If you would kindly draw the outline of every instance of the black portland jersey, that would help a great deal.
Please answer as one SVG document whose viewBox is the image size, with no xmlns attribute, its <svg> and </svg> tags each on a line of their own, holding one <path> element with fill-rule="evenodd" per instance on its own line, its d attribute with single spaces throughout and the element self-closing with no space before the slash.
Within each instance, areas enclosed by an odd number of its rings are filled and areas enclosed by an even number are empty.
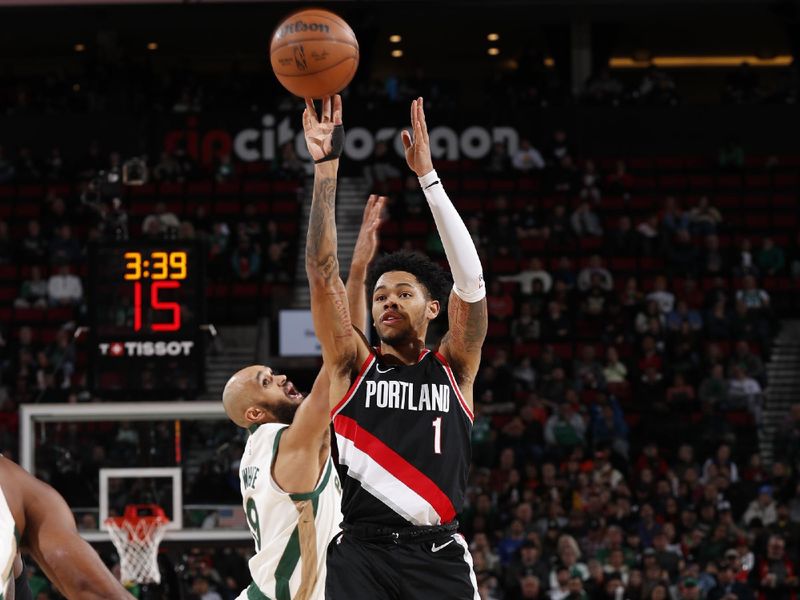
<svg viewBox="0 0 800 600">
<path fill-rule="evenodd" d="M 473 416 L 462 396 L 450 367 L 440 354 L 423 350 L 416 364 L 403 366 L 383 364 L 380 355 L 371 354 L 346 395 L 331 413 L 336 434 L 343 485 L 342 511 L 346 524 L 367 523 L 393 526 L 438 525 L 450 522 L 462 508 L 471 456 L 471 433 Z"/>
</svg>

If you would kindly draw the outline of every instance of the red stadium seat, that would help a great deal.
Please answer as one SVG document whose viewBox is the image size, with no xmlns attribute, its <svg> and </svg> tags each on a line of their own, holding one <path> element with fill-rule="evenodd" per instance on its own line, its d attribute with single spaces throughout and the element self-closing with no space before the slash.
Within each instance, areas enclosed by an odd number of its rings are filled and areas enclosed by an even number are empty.
<svg viewBox="0 0 800 600">
<path fill-rule="evenodd" d="M 210 197 L 213 193 L 213 185 L 211 181 L 200 181 L 196 182 L 191 182 L 186 185 L 186 194 L 190 196 L 201 197 Z"/>
<path fill-rule="evenodd" d="M 270 194 L 272 187 L 271 183 L 266 181 L 250 181 L 244 183 L 242 190 L 244 197 L 253 196 L 258 196 L 265 197 Z"/>
<path fill-rule="evenodd" d="M 240 182 L 218 182 L 215 187 L 215 195 L 219 196 L 230 197 L 238 197 L 240 193 L 241 187 Z"/>
<path fill-rule="evenodd" d="M 164 182 L 159 185 L 158 194 L 162 197 L 171 197 L 183 195 L 184 188 L 184 184 L 181 182 Z"/>
</svg>

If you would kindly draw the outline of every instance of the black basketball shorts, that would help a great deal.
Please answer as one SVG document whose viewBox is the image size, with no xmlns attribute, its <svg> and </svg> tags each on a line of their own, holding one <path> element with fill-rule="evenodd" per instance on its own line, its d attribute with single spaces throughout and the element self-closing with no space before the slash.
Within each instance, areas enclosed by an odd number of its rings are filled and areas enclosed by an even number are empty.
<svg viewBox="0 0 800 600">
<path fill-rule="evenodd" d="M 418 543 L 377 543 L 365 541 L 345 533 L 336 536 L 328 548 L 325 594 L 326 600 L 480 600 L 471 557 L 465 539 L 459 534 L 449 534 L 435 540 Z"/>
</svg>

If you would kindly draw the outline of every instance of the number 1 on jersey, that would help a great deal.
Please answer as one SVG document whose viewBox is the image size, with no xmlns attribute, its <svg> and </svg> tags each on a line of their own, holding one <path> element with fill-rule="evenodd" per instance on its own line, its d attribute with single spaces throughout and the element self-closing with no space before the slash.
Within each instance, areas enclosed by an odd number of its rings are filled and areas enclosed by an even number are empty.
<svg viewBox="0 0 800 600">
<path fill-rule="evenodd" d="M 442 417 L 440 416 L 433 420 L 432 425 L 434 429 L 434 450 L 435 454 L 441 454 L 441 433 Z"/>
</svg>

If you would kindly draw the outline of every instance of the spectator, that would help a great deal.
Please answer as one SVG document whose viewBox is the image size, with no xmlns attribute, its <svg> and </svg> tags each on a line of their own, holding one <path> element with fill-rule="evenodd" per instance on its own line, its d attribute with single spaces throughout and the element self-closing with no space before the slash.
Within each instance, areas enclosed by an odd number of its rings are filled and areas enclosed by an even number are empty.
<svg viewBox="0 0 800 600">
<path fill-rule="evenodd" d="M 607 244 L 611 252 L 616 255 L 627 256 L 632 256 L 636 255 L 638 249 L 637 236 L 636 232 L 633 230 L 631 218 L 627 215 L 623 215 L 618 219 L 616 229 L 610 232 L 607 239 Z"/>
<path fill-rule="evenodd" d="M 14 306 L 18 308 L 46 308 L 49 294 L 48 289 L 48 281 L 43 278 L 41 268 L 37 265 L 32 265 L 30 272 L 30 278 L 23 281 L 21 288 L 20 295 L 14 302 Z"/>
<path fill-rule="evenodd" d="M 524 302 L 521 306 L 519 316 L 514 319 L 511 324 L 511 335 L 513 339 L 520 343 L 528 343 L 539 339 L 542 331 L 542 322 L 539 317 L 539 313 L 534 311 L 533 305 L 528 302 Z"/>
<path fill-rule="evenodd" d="M 751 351 L 748 343 L 742 339 L 736 342 L 734 353 L 729 362 L 729 372 L 732 372 L 735 367 L 740 367 L 748 377 L 751 377 L 763 383 L 765 382 L 766 374 L 763 362 L 760 358 Z"/>
<path fill-rule="evenodd" d="M 674 376 L 672 385 L 667 389 L 665 398 L 669 406 L 674 409 L 685 409 L 694 404 L 695 396 L 695 392 L 694 387 L 687 383 L 684 376 L 677 372 Z"/>
<path fill-rule="evenodd" d="M 770 298 L 767 292 L 757 287 L 756 280 L 753 275 L 748 275 L 743 278 L 743 288 L 736 291 L 736 300 L 743 302 L 749 311 L 763 311 L 768 309 L 770 305 Z"/>
<path fill-rule="evenodd" d="M 773 239 L 768 237 L 763 240 L 762 248 L 759 253 L 756 260 L 756 264 L 760 272 L 773 277 L 783 271 L 785 264 L 785 256 L 783 250 L 775 245 Z"/>
<path fill-rule="evenodd" d="M 506 175 L 510 170 L 511 163 L 505 142 L 495 142 L 485 164 L 485 169 L 487 173 L 498 175 Z"/>
<path fill-rule="evenodd" d="M 755 258 L 752 251 L 752 244 L 748 238 L 743 238 L 739 240 L 739 245 L 733 256 L 733 272 L 736 277 L 744 277 L 748 275 L 758 275 L 758 269 L 755 263 Z"/>
<path fill-rule="evenodd" d="M 610 448 L 620 456 L 627 461 L 629 454 L 629 428 L 626 422 L 621 408 L 614 398 L 610 396 L 605 403 L 591 405 L 591 430 L 593 442 L 596 448 L 595 455 L 595 480 L 609 478 L 608 483 L 611 489 L 615 489 L 623 480 L 622 474 L 612 468 L 611 464 L 608 460 L 608 453 L 605 447 Z"/>
<path fill-rule="evenodd" d="M 77 276 L 72 273 L 72 268 L 68 265 L 61 265 L 58 269 L 56 274 L 51 275 L 48 281 L 48 292 L 49 304 L 54 306 L 65 305 L 74 305 L 80 303 L 83 297 L 83 290 L 81 281 Z"/>
<path fill-rule="evenodd" d="M 736 579 L 736 571 L 734 565 L 726 560 L 720 563 L 717 570 L 717 583 L 715 587 L 711 589 L 707 596 L 707 600 L 719 600 L 736 598 L 738 600 L 755 600 L 753 593 L 747 585 Z"/>
<path fill-rule="evenodd" d="M 558 204 L 554 206 L 553 211 L 548 220 L 547 224 L 547 228 L 554 243 L 559 245 L 563 245 L 567 243 L 571 240 L 571 232 L 572 232 L 570 220 L 566 213 L 566 207 L 562 204 Z"/>
<path fill-rule="evenodd" d="M 280 160 L 279 173 L 281 177 L 288 179 L 296 179 L 305 177 L 306 173 L 306 163 L 299 158 L 292 142 L 285 142 L 280 149 Z"/>
<path fill-rule="evenodd" d="M 550 232 L 547 226 L 539 224 L 539 220 L 536 213 L 536 209 L 534 205 L 529 203 L 523 208 L 522 212 L 515 221 L 518 239 L 522 240 L 527 239 L 541 239 L 545 240 L 549 238 Z"/>
<path fill-rule="evenodd" d="M 497 279 L 502 282 L 518 282 L 520 285 L 520 290 L 522 294 L 529 295 L 533 293 L 533 281 L 540 280 L 542 284 L 542 291 L 547 294 L 552 287 L 553 279 L 551 275 L 544 269 L 541 259 L 535 257 L 530 259 L 527 268 L 514 275 L 499 276 Z"/>
<path fill-rule="evenodd" d="M 192 595 L 190 600 L 223 600 L 221 596 L 215 590 L 211 589 L 208 579 L 204 577 L 198 577 L 193 580 L 191 591 Z"/>
<path fill-rule="evenodd" d="M 219 157 L 218 158 L 216 167 L 214 171 L 214 180 L 219 183 L 229 182 L 235 180 L 237 175 L 235 166 L 231 154 L 228 152 Z"/>
<path fill-rule="evenodd" d="M 612 291 L 614 287 L 614 280 L 609 270 L 604 267 L 601 257 L 598 255 L 591 255 L 588 265 L 579 272 L 577 282 L 578 289 L 584 292 L 589 290 L 592 285 L 593 276 L 599 276 L 599 283 L 601 288 L 608 292 Z"/>
<path fill-rule="evenodd" d="M 609 347 L 607 351 L 607 359 L 606 364 L 603 370 L 603 376 L 606 382 L 610 384 L 626 383 L 628 373 L 626 365 L 620 361 L 617 349 L 614 347 Z"/>
<path fill-rule="evenodd" d="M 674 332 L 679 330 L 684 323 L 688 324 L 692 331 L 698 331 L 702 329 L 703 325 L 703 321 L 699 311 L 690 309 L 687 302 L 683 300 L 679 300 L 674 310 L 667 315 L 666 320 L 667 327 Z"/>
<path fill-rule="evenodd" d="M 585 425 L 582 418 L 573 408 L 569 403 L 564 402 L 558 406 L 557 410 L 548 420 L 545 429 L 545 439 L 547 444 L 560 451 L 562 455 L 577 446 L 583 445 L 584 441 Z"/>
<path fill-rule="evenodd" d="M 643 255 L 648 256 L 654 256 L 659 252 L 661 245 L 661 235 L 658 222 L 658 215 L 653 213 L 637 225 L 636 230 L 638 237 L 638 246 L 641 250 Z"/>
<path fill-rule="evenodd" d="M 47 243 L 42 234 L 40 223 L 36 220 L 30 220 L 27 225 L 27 232 L 21 243 L 21 257 L 27 264 L 43 263 L 47 253 Z"/>
<path fill-rule="evenodd" d="M 712 481 L 712 470 L 717 476 L 722 475 L 731 483 L 738 483 L 739 479 L 739 473 L 737 465 L 731 458 L 731 445 L 724 443 L 719 445 L 714 456 L 707 459 L 703 466 L 703 479 L 706 481 Z"/>
<path fill-rule="evenodd" d="M 571 332 L 571 325 L 569 320 L 562 312 L 560 305 L 556 302 L 550 302 L 548 305 L 548 313 L 543 322 L 542 331 L 542 336 L 545 340 L 550 341 L 564 340 L 568 338 Z"/>
<path fill-rule="evenodd" d="M 81 255 L 81 248 L 79 243 L 73 238 L 71 226 L 67 223 L 63 223 L 57 230 L 55 239 L 52 240 L 49 245 L 49 254 L 51 265 L 68 264 L 74 264 L 80 261 Z"/>
<path fill-rule="evenodd" d="M 778 520 L 777 506 L 772 496 L 773 489 L 771 485 L 762 485 L 758 490 L 758 495 L 755 500 L 751 501 L 747 508 L 742 519 L 745 525 L 751 525 L 754 519 L 758 519 L 762 526 L 768 527 Z"/>
<path fill-rule="evenodd" d="M 631 188 L 635 180 L 634 177 L 627 172 L 627 166 L 624 160 L 617 160 L 615 163 L 614 172 L 610 174 L 606 177 L 606 187 L 609 192 L 620 194 L 623 194 Z"/>
<path fill-rule="evenodd" d="M 706 275 L 713 276 L 724 274 L 726 265 L 724 256 L 720 249 L 719 238 L 714 234 L 710 234 L 705 237 L 703 253 L 701 257 L 702 265 L 702 270 Z"/>
<path fill-rule="evenodd" d="M 689 217 L 682 209 L 679 203 L 674 196 L 668 196 L 665 201 L 661 219 L 661 225 L 665 231 L 668 239 L 681 231 L 689 232 Z"/>
<path fill-rule="evenodd" d="M 564 157 L 573 155 L 569 145 L 566 132 L 562 129 L 558 129 L 554 131 L 552 140 L 546 158 L 548 163 L 555 164 L 559 163 Z"/>
<path fill-rule="evenodd" d="M 796 466 L 800 461 L 800 403 L 793 403 L 789 410 L 788 418 L 784 419 L 778 427 L 773 444 L 773 451 L 776 457 L 786 460 L 788 463 Z"/>
<path fill-rule="evenodd" d="M 517 556 L 511 561 L 506 570 L 506 589 L 513 589 L 521 578 L 535 578 L 537 591 L 541 580 L 546 580 L 549 575 L 549 571 L 547 567 L 546 562 L 542 559 L 541 550 L 534 542 L 527 540 L 520 546 Z M 521 584 L 520 588 L 525 588 Z M 526 598 L 523 594 L 522 598 Z"/>
<path fill-rule="evenodd" d="M 155 206 L 155 212 L 145 218 L 142 224 L 142 231 L 152 238 L 169 237 L 176 236 L 180 226 L 180 220 L 174 213 L 168 210 L 165 202 L 158 202 Z"/>
<path fill-rule="evenodd" d="M 542 170 L 545 166 L 545 162 L 542 156 L 538 150 L 530 145 L 530 141 L 526 139 L 522 139 L 518 149 L 514 154 L 511 161 L 512 166 L 516 171 L 527 172 L 533 170 Z"/>
<path fill-rule="evenodd" d="M 261 268 L 261 250 L 259 244 L 252 242 L 248 236 L 242 236 L 239 240 L 236 248 L 231 255 L 231 264 L 234 273 L 239 280 L 249 280 L 258 276 Z"/>
<path fill-rule="evenodd" d="M 748 409 L 756 419 L 756 423 L 760 423 L 762 396 L 761 398 L 762 390 L 760 384 L 754 379 L 748 376 L 741 367 L 736 366 L 732 370 L 731 377 L 729 381 L 728 396 L 725 408 L 734 410 L 739 409 Z"/>
<path fill-rule="evenodd" d="M 493 280 L 490 284 L 487 296 L 487 308 L 490 319 L 505 321 L 509 320 L 514 314 L 514 300 L 510 293 L 505 290 L 501 282 L 497 280 Z"/>
<path fill-rule="evenodd" d="M 570 219 L 572 229 L 576 236 L 581 237 L 593 236 L 598 237 L 603 236 L 603 230 L 600 224 L 600 219 L 592 209 L 588 202 L 582 202 L 573 213 Z"/>
<path fill-rule="evenodd" d="M 693 207 L 689 214 L 690 226 L 692 233 L 703 236 L 715 234 L 719 225 L 723 222 L 720 212 L 714 207 L 710 205 L 708 197 L 704 195 L 699 200 L 697 206 Z"/>
<path fill-rule="evenodd" d="M 662 274 L 655 278 L 654 287 L 654 291 L 648 294 L 646 298 L 649 301 L 656 301 L 660 311 L 665 315 L 671 313 L 674 307 L 675 297 L 673 293 L 667 290 L 667 280 Z"/>
<path fill-rule="evenodd" d="M 174 182 L 178 181 L 182 181 L 183 173 L 179 162 L 174 154 L 165 151 L 161 153 L 159 161 L 153 169 L 153 176 L 156 181 Z"/>
<path fill-rule="evenodd" d="M 606 383 L 603 374 L 603 370 L 601 365 L 596 359 L 594 346 L 587 344 L 581 350 L 581 357 L 573 362 L 573 377 L 575 389 L 603 389 Z"/>
</svg>

